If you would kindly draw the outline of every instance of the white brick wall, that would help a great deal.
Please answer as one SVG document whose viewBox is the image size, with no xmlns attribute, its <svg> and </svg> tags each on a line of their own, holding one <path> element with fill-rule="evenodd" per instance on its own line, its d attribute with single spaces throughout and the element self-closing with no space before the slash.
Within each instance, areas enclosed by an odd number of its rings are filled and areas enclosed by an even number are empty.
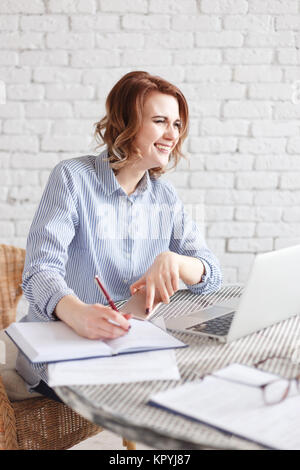
<svg viewBox="0 0 300 470">
<path fill-rule="evenodd" d="M 180 87 L 189 101 L 191 116 L 190 135 L 185 147 L 190 157 L 190 163 L 181 162 L 177 171 L 170 175 L 184 202 L 200 219 L 204 217 L 207 242 L 220 258 L 226 282 L 244 282 L 255 254 L 300 243 L 300 2 L 295 0 L 126 0 L 0 0 L 0 78 L 6 87 L 6 104 L 0 104 L 0 242 L 25 246 L 29 226 L 51 168 L 61 160 L 93 152 L 93 123 L 103 115 L 105 97 L 115 82 L 128 71 L 139 69 L 163 76 Z M 204 211 L 193 209 L 196 204 L 204 205 Z"/>
</svg>

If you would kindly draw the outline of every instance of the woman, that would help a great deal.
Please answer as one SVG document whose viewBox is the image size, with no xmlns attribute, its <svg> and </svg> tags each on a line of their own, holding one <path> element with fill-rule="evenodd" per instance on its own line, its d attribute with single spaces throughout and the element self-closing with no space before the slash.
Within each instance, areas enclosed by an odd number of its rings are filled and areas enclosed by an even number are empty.
<svg viewBox="0 0 300 470">
<path fill-rule="evenodd" d="M 182 156 L 181 149 L 188 127 L 188 108 L 185 98 L 178 88 L 164 80 L 144 72 L 135 71 L 127 74 L 113 87 L 106 100 L 106 116 L 96 124 L 95 138 L 107 147 L 100 155 L 80 157 L 60 162 L 52 171 L 29 233 L 23 280 L 23 290 L 30 304 L 29 312 L 24 321 L 45 321 L 61 319 L 80 335 L 89 338 L 115 338 L 126 334 L 130 326 L 129 316 L 123 315 L 106 306 L 107 301 L 94 284 L 93 279 L 97 273 L 114 300 L 126 299 L 138 289 L 146 287 L 146 312 L 151 312 L 155 292 L 159 292 L 163 302 L 169 302 L 169 298 L 179 289 L 179 278 L 183 281 L 191 291 L 197 294 L 214 291 L 220 287 L 221 275 L 217 260 L 206 246 L 196 226 L 186 215 L 173 187 L 160 177 L 170 162 L 176 165 Z M 39 379 L 23 358 L 19 362 L 18 370 L 29 384 L 36 385 Z"/>
</svg>

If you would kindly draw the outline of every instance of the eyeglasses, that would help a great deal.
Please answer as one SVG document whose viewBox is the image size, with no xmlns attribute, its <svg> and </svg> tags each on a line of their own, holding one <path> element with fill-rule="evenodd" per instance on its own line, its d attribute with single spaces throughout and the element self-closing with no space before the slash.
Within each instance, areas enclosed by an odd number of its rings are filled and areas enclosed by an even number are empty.
<svg viewBox="0 0 300 470">
<path fill-rule="evenodd" d="M 291 379 L 279 378 L 265 384 L 260 385 L 259 388 L 262 390 L 263 398 L 265 405 L 273 405 L 278 404 L 284 401 L 288 396 L 294 384 L 298 393 L 300 393 L 300 373 L 296 377 Z M 290 362 L 289 358 L 278 356 L 270 356 L 253 364 L 254 367 L 258 368 L 262 365 L 271 360 L 281 360 Z"/>
<path fill-rule="evenodd" d="M 260 385 L 250 385 L 259 388 L 260 388 L 262 392 L 263 400 L 265 405 L 275 405 L 280 403 L 284 401 L 289 395 L 293 388 L 298 393 L 300 393 L 300 372 L 297 376 L 291 379 L 279 378 Z M 272 360 L 278 361 L 282 361 L 286 362 L 290 369 L 292 365 L 291 359 L 287 357 L 271 355 L 266 358 L 255 363 L 252 366 L 258 369 L 261 366 Z M 194 370 L 193 369 L 192 374 L 202 380 L 212 374 L 201 374 Z M 227 380 L 232 381 L 228 378 L 221 377 L 223 380 Z"/>
</svg>

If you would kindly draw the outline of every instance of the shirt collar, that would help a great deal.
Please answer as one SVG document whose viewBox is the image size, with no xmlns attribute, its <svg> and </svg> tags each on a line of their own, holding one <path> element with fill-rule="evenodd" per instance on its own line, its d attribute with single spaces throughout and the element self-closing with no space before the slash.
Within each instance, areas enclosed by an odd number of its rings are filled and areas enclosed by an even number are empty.
<svg viewBox="0 0 300 470">
<path fill-rule="evenodd" d="M 120 185 L 117 180 L 108 160 L 107 161 L 108 153 L 105 149 L 101 154 L 96 157 L 95 162 L 95 170 L 104 192 L 108 196 L 112 194 L 117 191 L 125 192 Z M 130 197 L 137 197 L 141 195 L 147 191 L 152 192 L 152 184 L 150 176 L 147 170 L 144 175 L 140 181 L 136 190 Z"/>
<path fill-rule="evenodd" d="M 120 189 L 120 185 L 116 179 L 113 171 L 110 167 L 109 161 L 107 160 L 108 154 L 107 150 L 104 150 L 101 154 L 96 157 L 95 162 L 95 167 L 96 173 L 100 182 L 104 193 L 110 196 L 114 192 Z"/>
</svg>

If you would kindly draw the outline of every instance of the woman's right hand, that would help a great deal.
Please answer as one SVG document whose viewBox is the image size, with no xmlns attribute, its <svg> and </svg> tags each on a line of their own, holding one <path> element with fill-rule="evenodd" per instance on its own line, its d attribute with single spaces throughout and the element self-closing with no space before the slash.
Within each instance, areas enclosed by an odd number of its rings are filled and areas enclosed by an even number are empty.
<svg viewBox="0 0 300 470">
<path fill-rule="evenodd" d="M 128 314 L 121 315 L 123 314 L 114 310 L 111 307 L 96 303 L 97 304 L 85 304 L 71 294 L 62 298 L 58 303 L 55 310 L 55 313 L 57 317 L 66 323 L 81 336 L 91 339 L 114 339 L 124 335 L 129 331 L 130 325 L 128 320 L 132 316 Z"/>
</svg>

